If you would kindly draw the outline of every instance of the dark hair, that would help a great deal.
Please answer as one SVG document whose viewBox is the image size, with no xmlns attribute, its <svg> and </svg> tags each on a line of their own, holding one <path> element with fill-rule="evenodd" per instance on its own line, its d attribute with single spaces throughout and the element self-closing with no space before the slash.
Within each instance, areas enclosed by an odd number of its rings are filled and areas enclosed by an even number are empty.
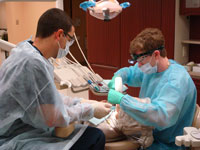
<svg viewBox="0 0 200 150">
<path fill-rule="evenodd" d="M 41 17 L 39 19 L 37 27 L 36 36 L 37 37 L 45 38 L 51 35 L 59 29 L 63 29 L 65 35 L 70 31 L 73 25 L 71 18 L 62 10 L 57 8 L 52 8 L 43 13 Z"/>
<path fill-rule="evenodd" d="M 160 54 L 162 57 L 166 57 L 167 55 L 167 54 L 166 50 L 164 46 L 165 46 L 165 40 L 163 35 L 161 31 L 157 28 L 146 28 L 141 32 L 131 41 L 130 46 L 130 52 L 131 54 L 135 54 L 137 51 L 141 51 L 145 53 L 150 51 L 154 49 L 161 49 L 159 48 L 164 47 L 160 50 Z"/>
</svg>

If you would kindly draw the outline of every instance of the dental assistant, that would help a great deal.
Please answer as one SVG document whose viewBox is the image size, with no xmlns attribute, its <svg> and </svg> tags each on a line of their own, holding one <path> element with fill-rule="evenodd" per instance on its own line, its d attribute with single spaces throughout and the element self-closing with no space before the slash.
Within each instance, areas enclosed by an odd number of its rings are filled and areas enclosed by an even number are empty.
<svg viewBox="0 0 200 150">
<path fill-rule="evenodd" d="M 192 125 L 193 118 L 195 111 L 197 92 L 193 80 L 183 66 L 174 61 L 167 58 L 167 54 L 164 37 L 161 31 L 156 28 L 146 28 L 133 39 L 130 44 L 130 51 L 132 59 L 129 61 L 137 64 L 132 66 L 123 68 L 117 71 L 109 84 L 110 89 L 108 96 L 108 101 L 113 104 L 120 104 L 121 109 L 140 123 L 145 125 L 154 127 L 153 133 L 154 141 L 152 145 L 146 149 L 151 150 L 177 150 L 181 148 L 175 145 L 175 137 L 183 134 L 183 128 Z M 115 78 L 118 76 L 122 77 L 123 83 L 133 87 L 140 87 L 139 98 L 150 98 L 151 103 L 147 104 L 142 103 L 135 99 L 130 95 L 126 94 L 122 94 L 114 90 Z"/>
</svg>

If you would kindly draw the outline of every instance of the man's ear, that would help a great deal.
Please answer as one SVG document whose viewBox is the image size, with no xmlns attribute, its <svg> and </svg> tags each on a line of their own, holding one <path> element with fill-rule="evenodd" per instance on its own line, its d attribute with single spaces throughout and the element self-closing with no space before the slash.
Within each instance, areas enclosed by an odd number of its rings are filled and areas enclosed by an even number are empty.
<svg viewBox="0 0 200 150">
<path fill-rule="evenodd" d="M 61 40 L 60 39 L 63 33 L 63 30 L 62 29 L 58 29 L 55 33 L 55 37 L 57 40 Z"/>
<path fill-rule="evenodd" d="M 155 54 L 155 58 L 158 59 L 159 59 L 160 55 L 160 51 L 158 50 L 157 50 L 153 53 Z"/>
</svg>

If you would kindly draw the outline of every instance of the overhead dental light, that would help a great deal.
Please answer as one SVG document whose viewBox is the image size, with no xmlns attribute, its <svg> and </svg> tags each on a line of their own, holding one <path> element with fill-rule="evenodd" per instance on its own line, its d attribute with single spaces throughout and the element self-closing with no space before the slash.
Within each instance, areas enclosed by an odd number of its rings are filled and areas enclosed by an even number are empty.
<svg viewBox="0 0 200 150">
<path fill-rule="evenodd" d="M 85 11 L 89 10 L 90 15 L 98 19 L 104 20 L 105 21 L 109 21 L 114 18 L 122 12 L 122 9 L 124 9 L 130 6 L 130 3 L 128 2 L 126 2 L 119 4 L 120 3 L 116 0 L 101 0 L 97 2 L 94 0 L 91 0 L 83 2 L 80 4 L 80 8 L 81 8 Z"/>
</svg>

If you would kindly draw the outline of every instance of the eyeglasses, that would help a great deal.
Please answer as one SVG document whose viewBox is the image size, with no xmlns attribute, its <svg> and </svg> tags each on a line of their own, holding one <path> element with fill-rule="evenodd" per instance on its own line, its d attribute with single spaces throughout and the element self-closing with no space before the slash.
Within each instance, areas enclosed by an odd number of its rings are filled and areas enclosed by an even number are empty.
<svg viewBox="0 0 200 150">
<path fill-rule="evenodd" d="M 164 46 L 161 46 L 161 47 L 154 49 L 151 50 L 147 52 L 141 54 L 135 55 L 137 54 L 131 54 L 131 58 L 133 59 L 129 59 L 128 62 L 132 64 L 134 64 L 136 62 L 141 62 L 148 56 L 152 54 L 155 50 L 159 50 L 159 51 L 163 50 Z"/>
<path fill-rule="evenodd" d="M 132 59 L 134 58 L 128 60 L 128 61 L 130 64 L 134 64 L 135 62 L 139 62 L 139 63 L 143 61 L 145 58 L 149 56 L 150 55 L 147 55 L 139 57 L 137 60 Z"/>
<path fill-rule="evenodd" d="M 67 36 L 71 39 L 69 40 L 74 41 L 75 39 L 75 37 L 70 35 L 67 33 Z"/>
<path fill-rule="evenodd" d="M 145 58 L 149 56 L 150 55 L 146 55 L 139 57 L 137 60 L 137 62 L 142 62 Z"/>
</svg>

